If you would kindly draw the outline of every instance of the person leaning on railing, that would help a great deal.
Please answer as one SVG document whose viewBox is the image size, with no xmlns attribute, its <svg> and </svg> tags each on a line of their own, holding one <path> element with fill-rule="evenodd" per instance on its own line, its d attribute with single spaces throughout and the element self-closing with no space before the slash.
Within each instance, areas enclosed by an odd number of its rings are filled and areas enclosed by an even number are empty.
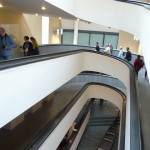
<svg viewBox="0 0 150 150">
<path fill-rule="evenodd" d="M 39 47 L 37 42 L 35 38 L 34 37 L 30 37 L 30 39 L 33 45 L 33 55 L 38 55 L 39 53 Z"/>
<path fill-rule="evenodd" d="M 0 57 L 5 60 L 12 58 L 12 49 L 15 45 L 15 44 L 11 38 L 7 33 L 6 35 L 5 29 L 2 27 L 0 27 Z"/>
<path fill-rule="evenodd" d="M 32 55 L 33 47 L 32 43 L 29 41 L 29 37 L 28 36 L 24 36 L 24 39 L 25 43 L 24 41 L 23 46 L 24 56 L 31 56 Z"/>
</svg>

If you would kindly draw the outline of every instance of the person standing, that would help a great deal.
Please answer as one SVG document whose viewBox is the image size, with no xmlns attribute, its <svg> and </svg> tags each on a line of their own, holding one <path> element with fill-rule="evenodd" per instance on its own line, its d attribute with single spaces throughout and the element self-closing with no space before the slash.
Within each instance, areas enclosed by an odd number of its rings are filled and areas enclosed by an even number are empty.
<svg viewBox="0 0 150 150">
<path fill-rule="evenodd" d="M 130 51 L 130 48 L 128 47 L 126 47 L 127 52 L 126 55 L 125 59 L 128 61 L 131 61 L 132 57 L 132 55 Z"/>
<path fill-rule="evenodd" d="M 106 48 L 102 51 L 106 54 L 111 54 L 110 49 L 110 48 L 109 44 L 106 44 Z"/>
<path fill-rule="evenodd" d="M 30 37 L 31 43 L 32 41 L 33 49 L 33 55 L 38 55 L 39 53 L 39 47 L 37 42 L 35 38 L 34 37 Z"/>
<path fill-rule="evenodd" d="M 119 50 L 118 57 L 119 57 L 123 59 L 123 52 L 124 54 L 123 49 L 124 48 L 120 47 L 120 52 Z"/>
<path fill-rule="evenodd" d="M 147 78 L 147 69 L 145 67 L 145 70 L 144 77 Z"/>
<path fill-rule="evenodd" d="M 29 41 L 29 37 L 28 36 L 24 36 L 24 41 L 25 41 L 23 45 L 24 55 L 25 56 L 31 56 L 33 52 L 33 46 L 31 42 Z"/>
<path fill-rule="evenodd" d="M 110 53 L 113 54 L 113 45 L 111 44 L 109 44 L 110 49 Z"/>
<path fill-rule="evenodd" d="M 7 60 L 12 58 L 12 49 L 15 45 L 15 44 L 11 38 L 7 33 L 6 35 L 5 29 L 2 27 L 0 27 L 0 57 L 5 60 Z"/>
<path fill-rule="evenodd" d="M 99 44 L 99 42 L 96 42 L 96 47 L 95 48 L 97 52 L 98 50 L 98 53 L 100 49 Z"/>
<path fill-rule="evenodd" d="M 138 55 L 136 59 L 134 61 L 134 68 L 137 75 L 138 77 L 138 73 L 140 69 L 144 66 L 144 62 L 140 57 L 142 56 Z"/>
</svg>

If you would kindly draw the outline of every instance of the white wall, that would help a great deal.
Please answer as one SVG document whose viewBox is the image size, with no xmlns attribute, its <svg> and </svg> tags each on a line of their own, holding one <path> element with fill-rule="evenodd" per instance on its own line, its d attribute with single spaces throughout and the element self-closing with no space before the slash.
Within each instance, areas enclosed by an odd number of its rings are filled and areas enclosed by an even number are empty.
<svg viewBox="0 0 150 150">
<path fill-rule="evenodd" d="M 89 23 L 85 21 L 79 20 L 79 23 L 78 30 L 82 30 L 97 31 L 112 32 L 117 32 L 118 34 L 119 30 L 111 28 L 109 28 L 105 26 L 93 23 L 90 23 L 89 25 Z M 65 29 L 74 29 L 75 20 L 70 20 L 62 19 L 62 28 Z"/>
</svg>

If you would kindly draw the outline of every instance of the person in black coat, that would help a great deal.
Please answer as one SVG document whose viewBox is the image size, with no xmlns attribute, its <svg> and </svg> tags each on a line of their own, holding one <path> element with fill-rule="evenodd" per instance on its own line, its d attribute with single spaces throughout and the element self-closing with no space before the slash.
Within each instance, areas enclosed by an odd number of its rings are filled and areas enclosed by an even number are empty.
<svg viewBox="0 0 150 150">
<path fill-rule="evenodd" d="M 25 41 L 23 45 L 24 55 L 25 56 L 29 56 L 33 55 L 33 44 L 29 41 L 29 37 L 28 36 L 24 36 L 24 41 Z"/>
<path fill-rule="evenodd" d="M 128 61 L 131 61 L 132 57 L 132 55 L 130 51 L 129 47 L 126 47 L 127 52 L 126 55 L 125 59 Z"/>
<path fill-rule="evenodd" d="M 97 52 L 98 50 L 98 53 L 100 49 L 99 44 L 100 43 L 96 42 L 96 47 L 95 48 Z"/>
</svg>

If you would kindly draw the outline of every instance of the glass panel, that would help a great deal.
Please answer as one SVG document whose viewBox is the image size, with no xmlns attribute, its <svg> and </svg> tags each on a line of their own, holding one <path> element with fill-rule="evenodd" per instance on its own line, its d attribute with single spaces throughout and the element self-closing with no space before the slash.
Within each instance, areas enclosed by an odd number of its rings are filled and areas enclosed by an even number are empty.
<svg viewBox="0 0 150 150">
<path fill-rule="evenodd" d="M 73 34 L 75 33 L 71 32 L 63 32 L 63 37 L 62 44 L 73 44 Z"/>
<path fill-rule="evenodd" d="M 103 39 L 104 35 L 102 34 L 91 34 L 90 41 L 90 46 L 95 46 L 97 41 L 98 43 L 99 41 L 99 47 L 102 47 L 103 45 Z"/>
<path fill-rule="evenodd" d="M 115 49 L 117 48 L 118 40 L 118 35 L 105 35 L 104 42 L 104 47 L 106 47 L 106 44 L 112 44 L 114 50 Z"/>
<path fill-rule="evenodd" d="M 78 36 L 78 43 L 76 44 L 80 45 L 89 46 L 89 42 L 90 34 L 88 33 L 79 33 Z"/>
</svg>

